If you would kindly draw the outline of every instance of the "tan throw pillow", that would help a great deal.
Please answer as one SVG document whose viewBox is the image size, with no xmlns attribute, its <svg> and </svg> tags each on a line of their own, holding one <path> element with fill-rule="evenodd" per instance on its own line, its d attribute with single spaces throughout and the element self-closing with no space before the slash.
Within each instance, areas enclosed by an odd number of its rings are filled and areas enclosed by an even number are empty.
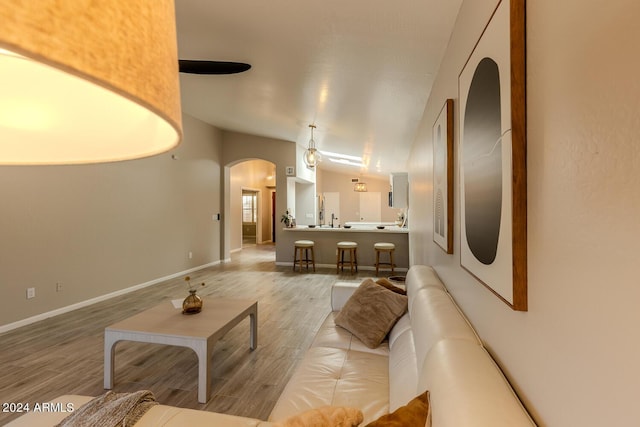
<svg viewBox="0 0 640 427">
<path fill-rule="evenodd" d="M 392 413 L 384 415 L 376 420 L 366 425 L 365 427 L 402 427 L 425 426 L 430 413 L 429 398 L 429 391 L 425 391 L 424 393 L 411 400 L 408 404 L 399 408 Z"/>
<path fill-rule="evenodd" d="M 275 424 L 275 427 L 357 427 L 363 420 L 363 414 L 359 409 L 346 407 L 324 406 L 323 407 L 315 408 L 290 417 L 283 421 Z"/>
<path fill-rule="evenodd" d="M 401 295 L 406 295 L 406 291 L 403 289 L 394 285 L 392 282 L 385 278 L 381 278 L 377 280 L 376 279 L 376 283 L 392 291 Z"/>
<path fill-rule="evenodd" d="M 361 340 L 368 348 L 377 348 L 395 323 L 407 311 L 407 297 L 393 292 L 377 284 L 371 279 L 367 279 L 358 287 L 335 318 L 336 325 L 344 328 Z"/>
</svg>

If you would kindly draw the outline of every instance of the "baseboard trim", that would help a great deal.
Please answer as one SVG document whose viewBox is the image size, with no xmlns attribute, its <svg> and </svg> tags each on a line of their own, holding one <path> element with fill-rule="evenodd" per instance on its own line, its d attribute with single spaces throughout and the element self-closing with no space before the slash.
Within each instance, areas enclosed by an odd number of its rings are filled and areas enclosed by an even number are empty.
<svg viewBox="0 0 640 427">
<path fill-rule="evenodd" d="M 0 333 L 2 333 L 43 320 L 100 302 L 122 295 L 129 293 L 187 274 L 206 268 L 218 265 L 222 261 L 216 261 L 210 263 L 179 272 L 136 285 L 83 301 L 40 314 L 14 322 L 0 326 Z"/>
</svg>

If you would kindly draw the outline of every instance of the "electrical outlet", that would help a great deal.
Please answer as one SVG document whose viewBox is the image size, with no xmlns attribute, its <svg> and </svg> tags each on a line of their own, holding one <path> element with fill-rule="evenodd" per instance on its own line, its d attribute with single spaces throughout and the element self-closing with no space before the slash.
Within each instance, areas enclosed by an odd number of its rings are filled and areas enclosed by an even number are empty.
<svg viewBox="0 0 640 427">
<path fill-rule="evenodd" d="M 188 257 L 190 259 L 194 258 L 193 257 L 193 253 L 190 251 L 189 250 Z"/>
<path fill-rule="evenodd" d="M 56 284 L 56 292 L 61 292 L 62 290 L 62 283 L 58 282 Z"/>
<path fill-rule="evenodd" d="M 29 299 L 34 298 L 35 296 L 35 288 L 27 288 L 26 293 L 26 298 Z"/>
</svg>

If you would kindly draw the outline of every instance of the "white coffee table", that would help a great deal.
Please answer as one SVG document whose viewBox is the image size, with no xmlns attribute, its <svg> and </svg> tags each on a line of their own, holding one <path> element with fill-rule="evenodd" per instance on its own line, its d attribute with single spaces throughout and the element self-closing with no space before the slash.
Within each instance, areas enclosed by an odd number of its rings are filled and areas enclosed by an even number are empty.
<svg viewBox="0 0 640 427">
<path fill-rule="evenodd" d="M 257 346 L 257 301 L 204 297 L 203 308 L 200 313 L 192 315 L 184 315 L 168 301 L 109 326 L 105 330 L 104 353 L 104 389 L 112 389 L 114 381 L 115 346 L 120 341 L 131 341 L 188 347 L 195 351 L 198 357 L 199 368 L 198 381 L 198 402 L 205 403 L 209 400 L 211 391 L 211 362 L 214 344 L 248 315 L 250 316 L 250 347 L 253 351 Z"/>
</svg>

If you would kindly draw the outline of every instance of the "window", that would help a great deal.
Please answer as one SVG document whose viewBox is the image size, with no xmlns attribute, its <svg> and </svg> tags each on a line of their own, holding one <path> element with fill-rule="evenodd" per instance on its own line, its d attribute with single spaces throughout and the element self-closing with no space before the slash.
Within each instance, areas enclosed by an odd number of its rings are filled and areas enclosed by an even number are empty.
<svg viewBox="0 0 640 427">
<path fill-rule="evenodd" d="M 242 218 L 243 223 L 256 223 L 257 219 L 257 193 L 249 193 L 243 192 L 242 199 Z"/>
</svg>

